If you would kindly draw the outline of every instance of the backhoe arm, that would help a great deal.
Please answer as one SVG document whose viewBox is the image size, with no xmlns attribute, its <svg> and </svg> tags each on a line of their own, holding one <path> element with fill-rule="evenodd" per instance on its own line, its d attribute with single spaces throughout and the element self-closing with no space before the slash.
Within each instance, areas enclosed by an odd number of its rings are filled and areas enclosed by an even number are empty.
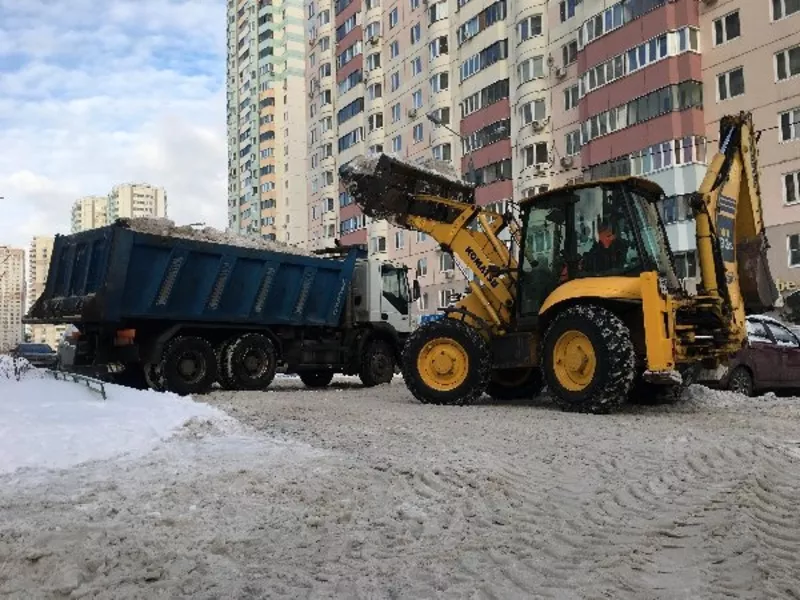
<svg viewBox="0 0 800 600">
<path fill-rule="evenodd" d="M 767 257 L 768 244 L 763 221 L 761 192 L 758 176 L 757 141 L 750 112 L 739 115 L 723 117 L 720 124 L 720 149 L 713 158 L 693 203 L 696 226 L 697 246 L 702 284 L 702 294 L 718 300 L 723 322 L 728 323 L 728 335 L 733 346 L 740 346 L 746 337 L 745 312 L 762 312 L 772 308 L 778 296 L 777 289 L 770 272 Z"/>
<path fill-rule="evenodd" d="M 511 311 L 514 304 L 516 273 L 516 262 L 498 236 L 511 223 L 509 218 L 474 205 L 473 187 L 459 180 L 422 167 L 418 168 L 381 154 L 377 160 L 360 157 L 340 169 L 340 176 L 366 216 L 387 220 L 402 228 L 426 233 L 441 245 L 442 249 L 454 253 L 476 276 L 468 283 L 472 293 L 461 300 L 455 307 L 467 321 L 479 321 L 497 333 L 505 331 L 511 319 Z"/>
</svg>

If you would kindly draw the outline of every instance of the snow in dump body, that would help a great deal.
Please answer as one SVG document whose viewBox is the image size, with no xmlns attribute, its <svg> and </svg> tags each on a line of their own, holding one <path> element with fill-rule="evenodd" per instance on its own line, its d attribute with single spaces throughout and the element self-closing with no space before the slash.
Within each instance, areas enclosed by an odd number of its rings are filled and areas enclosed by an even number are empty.
<svg viewBox="0 0 800 600">
<path fill-rule="evenodd" d="M 172 219 L 152 217 L 137 217 L 123 220 L 129 225 L 130 229 L 138 232 L 169 237 L 174 237 L 254 249 L 288 253 L 306 256 L 314 256 L 313 254 L 295 246 L 267 240 L 261 237 L 240 235 L 227 231 L 221 231 L 208 226 L 201 229 L 196 229 L 190 226 L 177 226 Z"/>
<path fill-rule="evenodd" d="M 230 428 L 233 421 L 219 409 L 171 394 L 135 390 L 115 385 L 106 385 L 108 399 L 104 401 L 101 395 L 78 383 L 55 380 L 34 369 L 19 380 L 0 376 L 0 474 L 11 473 L 21 468 L 60 469 L 91 461 L 109 459 L 124 455 L 139 456 L 146 454 L 190 421 L 202 419 Z M 0 362 L 8 362 L 7 357 L 0 357 Z"/>
<path fill-rule="evenodd" d="M 406 160 L 393 153 L 376 153 L 368 155 L 362 155 L 358 156 L 348 163 L 356 175 L 369 175 L 373 174 L 382 155 L 384 155 L 405 165 L 423 172 L 445 178 L 452 182 L 467 186 L 473 185 L 463 180 L 451 163 L 430 158 L 426 158 L 416 162 Z"/>
</svg>

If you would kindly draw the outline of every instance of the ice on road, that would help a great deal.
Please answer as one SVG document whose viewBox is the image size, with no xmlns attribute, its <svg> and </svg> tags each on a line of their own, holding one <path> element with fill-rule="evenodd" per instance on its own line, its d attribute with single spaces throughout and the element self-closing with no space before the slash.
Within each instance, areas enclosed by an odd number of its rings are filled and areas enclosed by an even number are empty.
<svg viewBox="0 0 800 600">
<path fill-rule="evenodd" d="M 673 407 L 630 407 L 618 414 L 603 416 L 563 413 L 543 399 L 529 406 L 488 403 L 470 407 L 422 406 L 413 400 L 400 381 L 368 390 L 339 377 L 329 389 L 310 391 L 294 379 L 279 377 L 267 393 L 218 392 L 202 399 L 239 420 L 243 429 L 231 432 L 210 421 L 195 421 L 145 455 L 80 465 L 44 476 L 0 475 L 0 596 L 14 598 L 497 598 L 800 598 L 800 519 L 796 510 L 800 489 L 800 398 L 749 398 L 696 388 L 686 400 Z"/>
</svg>

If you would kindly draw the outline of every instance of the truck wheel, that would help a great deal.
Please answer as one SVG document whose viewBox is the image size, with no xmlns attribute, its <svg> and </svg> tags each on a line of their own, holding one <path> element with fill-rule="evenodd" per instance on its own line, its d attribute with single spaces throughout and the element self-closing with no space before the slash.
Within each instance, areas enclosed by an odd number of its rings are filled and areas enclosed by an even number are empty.
<svg viewBox="0 0 800 600">
<path fill-rule="evenodd" d="M 383 339 L 375 339 L 366 344 L 362 358 L 359 376 L 364 386 L 369 387 L 390 383 L 393 379 L 395 367 L 395 354 L 391 345 Z"/>
<path fill-rule="evenodd" d="M 542 345 L 543 369 L 547 385 L 564 408 L 593 413 L 607 413 L 613 411 L 628 397 L 634 381 L 635 353 L 629 330 L 621 319 L 608 310 L 594 305 L 578 305 L 566 309 L 555 317 L 545 334 Z"/>
<path fill-rule="evenodd" d="M 143 367 L 144 376 L 148 386 L 151 389 L 158 392 L 165 392 L 164 380 L 160 373 L 157 365 L 153 363 L 145 363 Z"/>
<path fill-rule="evenodd" d="M 259 334 L 244 334 L 235 340 L 228 348 L 226 354 L 225 367 L 226 375 L 230 380 L 234 389 L 247 390 L 260 390 L 268 387 L 275 377 L 277 362 L 276 350 L 271 340 L 266 336 Z"/>
<path fill-rule="evenodd" d="M 477 330 L 460 321 L 448 317 L 443 319 L 425 323 L 409 336 L 403 351 L 402 370 L 407 387 L 415 398 L 425 404 L 463 405 L 472 403 L 481 397 L 489 384 L 491 361 L 489 347 Z"/>
<path fill-rule="evenodd" d="M 540 394 L 543 386 L 543 378 L 540 368 L 534 368 L 509 369 L 497 370 L 492 373 L 492 378 L 487 389 L 487 394 L 494 399 L 502 401 L 525 399 L 532 399 Z"/>
<path fill-rule="evenodd" d="M 309 388 L 322 388 L 328 386 L 332 381 L 334 374 L 332 370 L 305 370 L 298 372 L 298 374 L 302 382 Z"/>
<path fill-rule="evenodd" d="M 222 389 L 227 390 L 235 390 L 235 385 L 228 370 L 228 365 L 227 361 L 228 351 L 233 343 L 237 340 L 235 337 L 226 340 L 217 346 L 215 351 L 218 373 L 218 381 Z"/>
<path fill-rule="evenodd" d="M 203 394 L 208 392 L 217 378 L 216 358 L 213 348 L 209 342 L 202 338 L 193 336 L 178 336 L 169 343 L 164 350 L 159 368 L 164 380 L 166 389 L 180 395 Z"/>
</svg>

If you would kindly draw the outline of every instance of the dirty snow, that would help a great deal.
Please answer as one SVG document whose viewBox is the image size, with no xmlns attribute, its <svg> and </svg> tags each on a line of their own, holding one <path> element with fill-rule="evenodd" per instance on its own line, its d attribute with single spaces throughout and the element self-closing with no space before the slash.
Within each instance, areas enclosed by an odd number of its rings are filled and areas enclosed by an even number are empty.
<svg viewBox="0 0 800 600">
<path fill-rule="evenodd" d="M 211 227 L 195 228 L 191 226 L 178 226 L 171 220 L 167 218 L 149 217 L 125 219 L 131 229 L 143 233 L 171 237 L 176 237 L 220 244 L 225 244 L 254 249 L 281 252 L 307 256 L 315 256 L 305 250 L 292 245 L 267 240 L 261 237 L 241 235 L 228 231 L 221 231 Z"/>
<path fill-rule="evenodd" d="M 394 153 L 371 153 L 371 154 L 358 156 L 348 163 L 356 175 L 369 175 L 373 174 L 381 157 L 385 155 L 399 162 L 428 174 L 443 177 L 455 183 L 469 187 L 474 187 L 473 185 L 463 180 L 461 175 L 450 162 L 437 160 L 433 158 L 428 157 L 415 161 L 408 160 Z"/>
<path fill-rule="evenodd" d="M 168 597 L 229 598 L 718 598 L 779 598 L 800 596 L 800 522 L 796 510 L 800 487 L 800 398 L 749 398 L 693 386 L 684 401 L 674 406 L 632 406 L 615 415 L 595 416 L 560 412 L 545 397 L 528 405 L 487 403 L 470 407 L 423 406 L 413 401 L 401 381 L 370 390 L 339 377 L 329 389 L 308 391 L 296 378 L 282 377 L 265 393 L 218 392 L 202 399 L 240 420 L 243 432 L 231 433 L 212 426 L 194 426 L 144 456 L 85 464 L 43 477 L 0 475 L 0 596 L 15 598 L 87 597 L 116 599 Z"/>
</svg>

